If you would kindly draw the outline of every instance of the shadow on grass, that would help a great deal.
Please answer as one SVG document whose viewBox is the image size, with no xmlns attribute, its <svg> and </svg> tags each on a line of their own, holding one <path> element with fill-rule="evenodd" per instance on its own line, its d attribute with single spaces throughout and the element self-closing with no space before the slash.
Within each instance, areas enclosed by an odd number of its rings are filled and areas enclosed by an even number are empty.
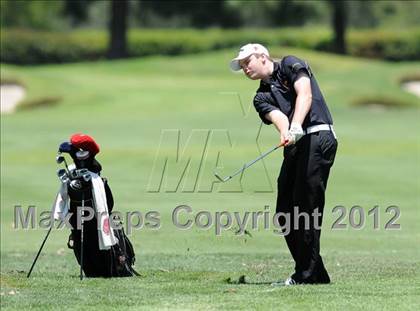
<svg viewBox="0 0 420 311">
<path fill-rule="evenodd" d="M 414 73 L 405 75 L 400 78 L 399 80 L 400 84 L 402 84 L 415 81 L 420 81 L 420 72 L 416 73 Z"/>
<path fill-rule="evenodd" d="M 385 97 L 362 97 L 364 98 L 359 98 L 355 100 L 352 102 L 352 106 L 359 107 L 364 107 L 372 109 L 384 110 L 389 109 L 395 109 L 412 108 L 416 106 L 408 102 L 397 99 Z"/>
<path fill-rule="evenodd" d="M 44 98 L 39 98 L 31 100 L 25 100 L 22 102 L 17 106 L 17 110 L 21 111 L 25 110 L 29 110 L 44 107 L 49 107 L 57 105 L 62 99 L 61 97 L 42 97 Z"/>
<path fill-rule="evenodd" d="M 241 275 L 237 280 L 230 277 L 225 280 L 225 282 L 229 284 L 240 285 L 270 285 L 279 281 L 248 281 L 245 275 Z M 280 284 L 282 283 L 278 283 Z M 280 286 L 282 285 L 278 285 Z"/>
</svg>

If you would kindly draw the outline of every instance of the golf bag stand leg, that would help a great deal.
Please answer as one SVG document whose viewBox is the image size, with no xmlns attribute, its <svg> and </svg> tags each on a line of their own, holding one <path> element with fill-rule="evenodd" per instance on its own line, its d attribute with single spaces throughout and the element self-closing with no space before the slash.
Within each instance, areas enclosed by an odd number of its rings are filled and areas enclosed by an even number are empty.
<svg viewBox="0 0 420 311">
<path fill-rule="evenodd" d="M 35 258 L 27 275 L 27 278 L 29 278 L 34 267 L 42 250 L 47 239 L 52 229 L 53 225 L 52 223 L 43 241 Z"/>
<path fill-rule="evenodd" d="M 82 200 L 81 219 L 81 247 L 80 266 L 80 280 L 83 280 L 83 271 L 84 253 L 84 213 L 84 193 L 82 193 Z"/>
</svg>

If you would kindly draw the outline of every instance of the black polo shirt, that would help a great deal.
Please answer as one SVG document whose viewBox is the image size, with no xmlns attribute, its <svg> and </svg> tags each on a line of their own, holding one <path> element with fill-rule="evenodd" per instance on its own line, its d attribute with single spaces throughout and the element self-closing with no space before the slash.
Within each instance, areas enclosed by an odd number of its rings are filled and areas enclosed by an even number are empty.
<svg viewBox="0 0 420 311">
<path fill-rule="evenodd" d="M 310 79 L 312 92 L 312 102 L 311 107 L 302 125 L 303 129 L 318 124 L 333 124 L 332 118 L 317 82 L 309 66 L 305 61 L 293 56 L 285 56 L 279 63 L 274 61 L 274 69 L 269 81 L 265 81 L 261 80 L 260 85 L 254 98 L 254 106 L 260 117 L 265 124 L 272 124 L 269 120 L 265 119 L 265 115 L 273 110 L 279 110 L 287 116 L 290 122 L 292 121 L 296 100 L 296 92 L 293 86 L 298 76 L 301 72 L 305 73 Z"/>
</svg>

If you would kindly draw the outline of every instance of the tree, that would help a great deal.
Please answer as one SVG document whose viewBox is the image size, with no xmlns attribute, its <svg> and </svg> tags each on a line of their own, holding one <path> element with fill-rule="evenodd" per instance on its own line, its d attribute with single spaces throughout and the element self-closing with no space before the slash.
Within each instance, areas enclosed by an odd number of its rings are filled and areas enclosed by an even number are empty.
<svg viewBox="0 0 420 311">
<path fill-rule="evenodd" d="M 128 0 L 110 0 L 109 15 L 109 39 L 107 57 L 111 59 L 122 58 L 127 56 L 127 34 L 128 4 Z M 88 11 L 90 4 L 97 0 L 66 0 L 64 8 L 64 14 L 69 15 L 73 19 L 73 24 L 77 24 L 87 20 L 88 18 Z"/>
<path fill-rule="evenodd" d="M 305 24 L 308 20 L 317 18 L 317 12 L 314 7 L 313 2 L 309 1 L 284 0 L 280 0 L 275 3 L 274 7 L 269 1 L 266 5 L 269 10 L 267 13 L 270 18 L 272 24 L 280 26 L 301 26 Z M 267 5 L 271 4 L 271 8 Z"/>
<path fill-rule="evenodd" d="M 9 0 L 0 0 L 0 25 L 2 28 L 13 27 L 44 30 L 55 30 L 56 28 L 65 27 L 65 21 L 58 16 L 63 7 L 63 3 L 58 1 L 47 1 L 43 0 L 35 1 Z"/>
<path fill-rule="evenodd" d="M 332 25 L 334 32 L 333 47 L 333 51 L 340 54 L 346 54 L 347 49 L 346 46 L 346 41 L 345 36 L 347 24 L 347 4 L 345 1 L 335 0 L 328 0 L 332 11 Z"/>
<path fill-rule="evenodd" d="M 138 0 L 140 4 L 139 6 L 138 17 L 140 24 L 144 25 L 149 27 L 159 25 L 163 22 L 167 26 L 172 20 L 175 27 L 195 27 L 199 28 L 216 27 L 231 28 L 240 26 L 242 22 L 240 15 L 236 8 L 229 5 L 228 1 L 222 0 L 201 0 L 199 1 L 185 0 L 172 1 L 168 0 Z"/>
<path fill-rule="evenodd" d="M 108 53 L 108 58 L 113 59 L 127 57 L 127 26 L 128 4 L 128 0 L 112 0 L 110 8 L 109 38 Z"/>
<path fill-rule="evenodd" d="M 88 11 L 89 7 L 93 0 L 65 0 L 64 4 L 63 13 L 63 14 L 68 16 L 71 18 L 73 26 L 74 25 L 76 25 L 87 20 L 88 18 Z"/>
</svg>

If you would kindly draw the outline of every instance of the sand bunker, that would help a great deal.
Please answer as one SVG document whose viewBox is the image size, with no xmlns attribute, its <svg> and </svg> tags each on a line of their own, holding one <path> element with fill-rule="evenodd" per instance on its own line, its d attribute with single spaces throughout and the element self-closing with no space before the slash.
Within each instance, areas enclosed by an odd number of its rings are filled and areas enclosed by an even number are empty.
<svg viewBox="0 0 420 311">
<path fill-rule="evenodd" d="M 417 96 L 418 97 L 420 97 L 420 81 L 409 81 L 411 82 L 406 82 L 402 84 L 402 88 L 406 91 L 411 93 Z"/>
<path fill-rule="evenodd" d="M 0 86 L 1 99 L 0 97 L 1 107 L 1 114 L 9 114 L 14 112 L 16 108 L 17 105 L 25 98 L 26 92 L 25 88 L 19 85 L 13 84 L 4 84 Z"/>
</svg>

